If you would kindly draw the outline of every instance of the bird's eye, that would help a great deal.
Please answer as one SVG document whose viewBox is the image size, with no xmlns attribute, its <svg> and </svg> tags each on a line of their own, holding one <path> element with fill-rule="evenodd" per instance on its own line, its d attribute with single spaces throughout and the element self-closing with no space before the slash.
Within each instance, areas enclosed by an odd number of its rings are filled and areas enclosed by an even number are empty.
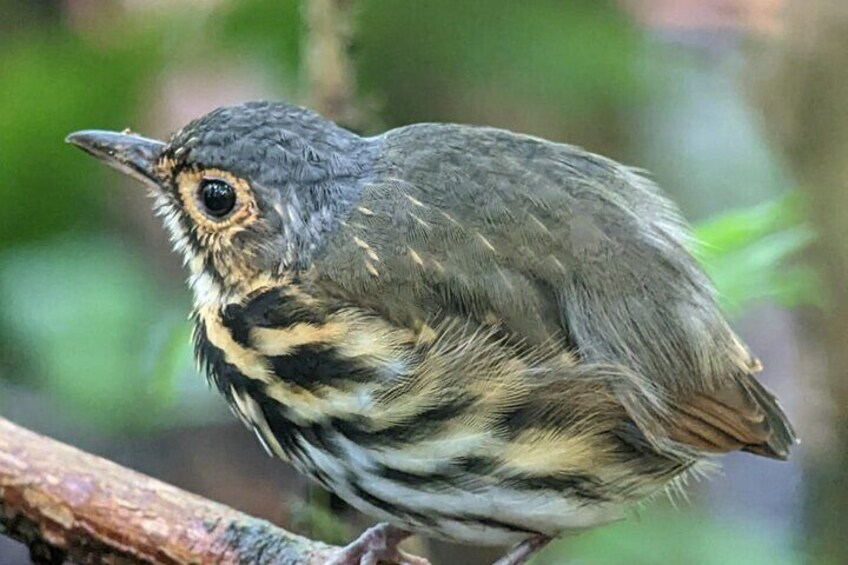
<svg viewBox="0 0 848 565">
<path fill-rule="evenodd" d="M 223 180 L 215 179 L 204 179 L 201 183 L 199 193 L 201 199 L 207 213 L 213 217 L 220 218 L 231 212 L 235 205 L 236 201 L 236 196 L 235 191 L 232 186 Z"/>
</svg>

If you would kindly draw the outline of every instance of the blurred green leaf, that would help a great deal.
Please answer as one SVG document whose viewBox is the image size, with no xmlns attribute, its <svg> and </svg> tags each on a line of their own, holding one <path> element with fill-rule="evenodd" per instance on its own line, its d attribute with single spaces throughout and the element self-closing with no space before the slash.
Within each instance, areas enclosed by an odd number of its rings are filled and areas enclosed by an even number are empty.
<svg viewBox="0 0 848 565">
<path fill-rule="evenodd" d="M 180 315 L 175 311 L 163 312 L 163 318 L 156 323 L 151 330 L 143 361 L 144 368 L 142 377 L 150 384 L 150 391 L 155 395 L 157 402 L 161 405 L 169 405 L 176 402 L 179 390 L 175 383 L 181 371 L 191 364 L 190 340 L 191 325 L 185 316 Z"/>
<path fill-rule="evenodd" d="M 301 2 L 297 0 L 244 0 L 237 2 L 231 2 L 227 9 L 214 14 L 209 28 L 211 33 L 229 50 L 241 48 L 253 53 L 265 63 L 281 69 L 287 75 L 296 77 L 300 64 L 300 53 L 302 34 Z M 221 33 L 215 33 L 215 26 Z"/>
<path fill-rule="evenodd" d="M 749 208 L 733 210 L 703 222 L 696 227 L 696 233 L 705 246 L 699 254 L 708 259 L 713 255 L 737 250 L 755 241 L 764 235 L 784 229 L 799 227 L 803 224 L 798 193 L 789 193 L 784 196 L 763 204 Z"/>
<path fill-rule="evenodd" d="M 804 562 L 801 555 L 791 550 L 790 543 L 775 545 L 776 535 L 761 523 L 738 524 L 719 521 L 689 513 L 666 510 L 651 512 L 650 518 L 643 521 L 631 519 L 557 542 L 532 561 L 533 565 L 558 565 L 564 563 L 616 565 L 678 565 L 683 564 L 716 565 L 742 564 L 749 565 L 799 565 Z"/>
<path fill-rule="evenodd" d="M 481 105 L 489 104 L 498 97 L 519 101 L 534 108 L 547 107 L 573 121 L 593 116 L 598 109 L 621 103 L 632 104 L 641 86 L 633 67 L 641 42 L 633 24 L 608 0 L 505 2 L 430 0 L 426 2 L 397 2 L 390 0 L 365 0 L 358 4 L 357 26 L 359 39 L 354 52 L 363 89 L 387 101 L 385 112 L 390 124 L 429 121 L 436 115 L 441 119 L 467 119 L 467 115 L 450 116 L 452 96 L 477 96 Z M 509 92 L 498 88 L 510 84 Z"/>
<path fill-rule="evenodd" d="M 307 500 L 297 499 L 293 501 L 290 507 L 292 526 L 298 531 L 310 538 L 319 540 L 330 544 L 343 545 L 350 540 L 352 531 L 337 511 L 331 507 L 332 495 L 327 491 L 312 484 L 309 489 Z"/>
<path fill-rule="evenodd" d="M 814 240 L 814 233 L 803 221 L 797 194 L 789 194 L 771 202 L 751 208 L 732 211 L 697 225 L 694 233 L 701 243 L 696 253 L 717 286 L 722 304 L 730 313 L 737 313 L 752 301 L 763 299 L 773 300 L 785 306 L 795 306 L 805 304 L 820 304 L 819 286 L 815 273 L 809 268 L 792 262 Z"/>
<path fill-rule="evenodd" d="M 0 198 L 5 204 L 0 209 L 0 250 L 14 243 L 61 232 L 70 228 L 90 227 L 99 224 L 103 193 L 95 181 L 102 172 L 62 141 L 73 130 L 98 127 L 121 129 L 138 106 L 139 92 L 147 74 L 158 62 L 158 53 L 153 38 L 128 26 L 114 31 L 115 44 L 107 48 L 86 41 L 63 28 L 50 27 L 7 38 L 0 50 L 0 154 Z"/>
<path fill-rule="evenodd" d="M 124 428 L 154 428 L 160 425 L 164 411 L 173 400 L 174 377 L 189 361 L 186 324 L 171 324 L 163 339 L 155 338 L 163 320 L 174 319 L 173 309 L 159 294 L 149 274 L 124 245 L 108 238 L 64 239 L 41 246 L 19 247 L 0 256 L 0 325 L 14 340 L 19 349 L 29 354 L 32 370 L 47 391 L 94 424 L 109 430 Z"/>
</svg>

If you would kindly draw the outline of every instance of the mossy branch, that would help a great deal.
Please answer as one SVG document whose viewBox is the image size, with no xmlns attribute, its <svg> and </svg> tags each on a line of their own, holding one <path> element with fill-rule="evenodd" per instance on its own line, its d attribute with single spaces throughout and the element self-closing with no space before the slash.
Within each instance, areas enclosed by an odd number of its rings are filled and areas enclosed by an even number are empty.
<svg viewBox="0 0 848 565">
<path fill-rule="evenodd" d="M 66 559 L 79 564 L 108 563 L 141 563 L 174 564 L 203 563 L 236 564 L 240 563 L 323 564 L 334 548 L 290 533 L 269 523 L 200 497 L 59 442 L 31 432 L 0 418 L 0 531 L 27 544 L 36 563 L 61 563 Z"/>
</svg>

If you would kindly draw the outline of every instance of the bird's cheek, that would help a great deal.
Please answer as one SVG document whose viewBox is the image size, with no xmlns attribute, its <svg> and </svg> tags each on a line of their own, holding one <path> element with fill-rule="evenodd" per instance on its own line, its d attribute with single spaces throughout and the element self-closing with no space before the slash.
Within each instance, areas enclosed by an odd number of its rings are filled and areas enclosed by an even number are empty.
<svg viewBox="0 0 848 565">
<path fill-rule="evenodd" d="M 186 265 L 187 263 L 190 273 L 194 276 L 198 276 L 205 272 L 205 269 L 207 262 L 205 254 L 195 254 L 187 258 Z"/>
<path fill-rule="evenodd" d="M 256 251 L 252 246 L 243 241 L 218 236 L 216 240 L 217 244 L 210 250 L 211 263 L 224 281 L 228 289 L 235 291 L 250 287 L 255 279 L 262 274 L 256 263 Z"/>
</svg>

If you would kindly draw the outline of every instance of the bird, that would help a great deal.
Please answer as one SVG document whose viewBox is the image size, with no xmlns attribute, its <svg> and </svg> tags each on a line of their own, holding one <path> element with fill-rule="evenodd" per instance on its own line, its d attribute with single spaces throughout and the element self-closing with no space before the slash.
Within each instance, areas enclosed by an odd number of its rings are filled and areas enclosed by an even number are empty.
<svg viewBox="0 0 848 565">
<path fill-rule="evenodd" d="M 209 380 L 268 451 L 379 523 L 331 557 L 334 564 L 423 563 L 396 546 L 413 533 L 465 544 L 512 546 L 497 564 L 519 565 L 557 537 L 619 520 L 632 505 L 680 489 L 688 476 L 705 472 L 720 454 L 739 450 L 783 461 L 798 439 L 776 396 L 754 377 L 763 367 L 731 328 L 718 306 L 715 288 L 693 254 L 697 244 L 679 210 L 644 172 L 574 146 L 492 127 L 437 123 L 410 124 L 372 136 L 361 136 L 304 107 L 282 102 L 255 101 L 213 110 L 161 141 L 126 131 L 83 130 L 69 135 L 66 141 L 145 184 L 176 250 L 184 259 L 193 296 L 194 351 Z"/>
</svg>

